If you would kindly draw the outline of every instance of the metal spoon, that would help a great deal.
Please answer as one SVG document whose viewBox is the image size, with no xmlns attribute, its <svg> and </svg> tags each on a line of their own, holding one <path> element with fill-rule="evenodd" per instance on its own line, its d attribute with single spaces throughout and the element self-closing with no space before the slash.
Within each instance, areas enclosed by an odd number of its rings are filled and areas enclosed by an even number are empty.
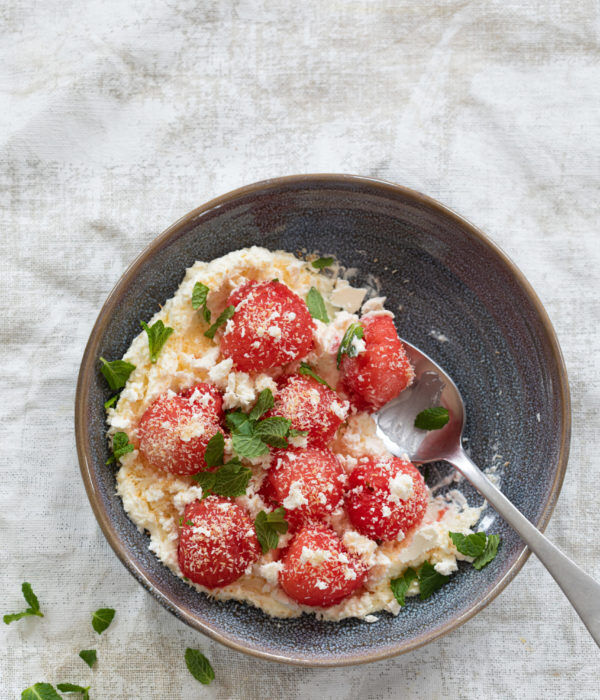
<svg viewBox="0 0 600 700">
<path fill-rule="evenodd" d="M 377 433 L 391 453 L 397 456 L 408 454 L 412 462 L 419 464 L 444 460 L 450 463 L 477 489 L 504 520 L 510 525 L 537 556 L 561 588 L 575 609 L 598 646 L 600 646 L 600 585 L 568 558 L 536 528 L 527 519 L 480 470 L 462 448 L 462 437 L 465 415 L 463 399 L 452 379 L 431 359 L 411 344 L 403 341 L 410 359 L 415 369 L 415 379 L 412 385 L 376 413 Z M 442 429 L 428 432 L 413 427 L 416 415 L 426 408 L 441 405 L 448 409 L 450 420 Z"/>
</svg>

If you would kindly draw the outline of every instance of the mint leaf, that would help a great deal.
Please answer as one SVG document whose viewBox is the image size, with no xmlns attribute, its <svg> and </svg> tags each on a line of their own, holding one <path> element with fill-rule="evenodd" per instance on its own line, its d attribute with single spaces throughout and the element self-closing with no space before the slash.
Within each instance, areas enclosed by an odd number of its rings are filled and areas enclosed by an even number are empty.
<svg viewBox="0 0 600 700">
<path fill-rule="evenodd" d="M 473 563 L 473 567 L 478 570 L 482 569 L 484 567 L 496 557 L 498 549 L 501 539 L 499 535 L 490 535 L 487 539 L 485 549 L 481 555 L 477 557 Z"/>
<path fill-rule="evenodd" d="M 449 422 L 449 412 L 444 406 L 435 406 L 422 411 L 415 417 L 414 426 L 419 429 L 431 431 L 443 428 Z"/>
<path fill-rule="evenodd" d="M 353 342 L 355 338 L 362 339 L 364 334 L 364 329 L 359 323 L 352 323 L 347 329 L 343 337 L 337 352 L 337 359 L 336 364 L 339 370 L 341 361 L 343 354 L 347 354 L 349 358 L 357 356 L 358 352 Z"/>
<path fill-rule="evenodd" d="M 225 465 L 219 468 L 215 473 L 215 481 L 212 490 L 215 494 L 226 497 L 235 498 L 245 494 L 249 482 L 252 475 L 251 469 L 242 465 L 238 460 L 232 459 Z"/>
<path fill-rule="evenodd" d="M 197 282 L 194 287 L 192 297 L 192 307 L 197 310 L 200 310 L 203 318 L 205 322 L 210 323 L 211 319 L 211 312 L 207 305 L 207 297 L 210 289 L 205 285 L 199 282 Z"/>
<path fill-rule="evenodd" d="M 169 337 L 174 331 L 174 329 L 169 327 L 165 327 L 162 320 L 158 320 L 151 326 L 142 321 L 140 323 L 141 327 L 147 332 L 150 358 L 152 363 L 156 363 L 159 354 L 162 348 Z"/>
<path fill-rule="evenodd" d="M 123 432 L 118 432 L 114 434 L 112 442 L 113 454 L 106 462 L 107 465 L 114 462 L 124 455 L 135 450 L 134 445 L 129 442 L 127 434 Z"/>
<path fill-rule="evenodd" d="M 107 411 L 111 406 L 115 404 L 115 403 L 118 399 L 120 394 L 115 394 L 104 403 L 104 407 Z"/>
<path fill-rule="evenodd" d="M 9 624 L 15 621 L 17 621 L 25 617 L 32 616 L 44 617 L 43 613 L 40 611 L 39 602 L 32 589 L 31 584 L 25 581 L 22 585 L 22 593 L 29 606 L 27 609 L 21 612 L 12 614 L 7 614 L 2 617 L 5 624 Z"/>
<path fill-rule="evenodd" d="M 121 360 L 117 360 L 109 362 L 102 357 L 100 357 L 101 366 L 100 370 L 106 379 L 111 390 L 116 391 L 124 387 L 131 373 L 136 367 L 131 363 Z"/>
<path fill-rule="evenodd" d="M 446 576 L 439 574 L 431 563 L 426 561 L 422 566 L 419 572 L 420 599 L 424 600 L 431 596 L 433 593 L 450 580 L 450 576 Z"/>
<path fill-rule="evenodd" d="M 205 471 L 192 475 L 192 479 L 196 481 L 202 488 L 203 493 L 202 498 L 207 497 L 211 493 L 214 486 L 216 480 L 216 476 L 215 472 Z"/>
<path fill-rule="evenodd" d="M 306 299 L 306 303 L 311 316 L 325 323 L 329 323 L 329 319 L 323 298 L 319 292 L 315 287 L 311 287 Z"/>
<path fill-rule="evenodd" d="M 255 427 L 254 434 L 261 438 L 262 441 L 274 447 L 281 448 L 287 448 L 288 444 L 285 436 L 287 435 L 291 425 L 291 420 L 278 416 L 274 416 L 261 420 Z"/>
<path fill-rule="evenodd" d="M 288 529 L 288 524 L 285 519 L 286 511 L 282 506 L 270 513 L 266 513 L 265 511 L 261 511 L 257 514 L 254 525 L 257 538 L 262 548 L 263 554 L 270 550 L 277 547 L 279 538 L 279 534 L 285 534 Z"/>
<path fill-rule="evenodd" d="M 299 430 L 291 428 L 288 433 L 288 437 L 303 437 L 308 435 L 308 430 Z"/>
<path fill-rule="evenodd" d="M 270 389 L 266 388 L 261 392 L 255 405 L 248 416 L 251 421 L 257 420 L 265 413 L 273 407 L 274 403 L 274 398 Z"/>
<path fill-rule="evenodd" d="M 201 309 L 203 317 L 206 322 L 210 322 L 211 318 L 211 312 L 207 307 L 207 298 L 209 291 L 209 287 L 199 282 L 196 282 L 193 289 L 192 296 L 192 308 L 196 310 Z"/>
<path fill-rule="evenodd" d="M 215 676 L 213 668 L 207 658 L 199 650 L 187 648 L 185 652 L 185 661 L 188 669 L 192 676 L 202 684 L 209 685 Z"/>
<path fill-rule="evenodd" d="M 25 599 L 29 606 L 36 614 L 40 613 L 40 609 L 39 602 L 37 597 L 33 591 L 30 583 L 24 582 L 22 585 L 22 593 Z"/>
<path fill-rule="evenodd" d="M 312 369 L 306 362 L 301 362 L 300 368 L 298 369 L 298 373 L 302 375 L 306 375 L 311 377 L 315 380 L 321 384 L 326 386 L 331 389 L 330 385 L 323 379 L 318 375 Z"/>
<path fill-rule="evenodd" d="M 22 690 L 21 700 L 61 700 L 61 698 L 52 685 L 47 683 L 37 683 L 23 691 Z"/>
<path fill-rule="evenodd" d="M 484 532 L 473 533 L 466 536 L 460 533 L 449 532 L 450 537 L 456 548 L 463 555 L 471 557 L 477 557 L 483 553 L 486 543 L 486 533 Z"/>
<path fill-rule="evenodd" d="M 97 654 L 96 650 L 83 650 L 79 652 L 79 656 L 91 669 L 97 660 Z"/>
<path fill-rule="evenodd" d="M 316 260 L 312 261 L 311 265 L 316 269 L 321 270 L 332 265 L 334 262 L 334 257 L 321 257 Z"/>
<path fill-rule="evenodd" d="M 231 431 L 236 431 L 242 434 L 248 435 L 252 435 L 252 421 L 250 421 L 249 416 L 238 410 L 226 414 L 226 422 Z"/>
<path fill-rule="evenodd" d="M 224 456 L 224 437 L 221 432 L 217 432 L 208 442 L 205 450 L 204 457 L 207 467 L 211 468 L 213 467 L 222 465 Z"/>
<path fill-rule="evenodd" d="M 108 608 L 102 608 L 94 612 L 92 618 L 92 625 L 94 630 L 99 634 L 105 631 L 111 623 L 115 615 L 116 610 Z"/>
<path fill-rule="evenodd" d="M 57 686 L 58 690 L 64 693 L 79 693 L 83 694 L 83 700 L 88 700 L 89 696 L 89 690 L 91 686 L 84 687 L 82 686 L 70 683 L 58 683 Z"/>
<path fill-rule="evenodd" d="M 233 450 L 240 456 L 249 459 L 264 455 L 269 453 L 269 448 L 258 436 L 252 435 L 245 435 L 237 432 L 232 434 Z"/>
<path fill-rule="evenodd" d="M 204 334 L 207 338 L 213 339 L 215 335 L 218 328 L 225 323 L 234 316 L 235 308 L 232 304 L 231 306 L 226 307 L 224 311 L 219 315 L 217 319 L 209 328 Z"/>
<path fill-rule="evenodd" d="M 412 582 L 418 577 L 415 569 L 408 567 L 402 576 L 390 581 L 390 587 L 396 599 L 400 606 L 405 606 L 405 596 Z"/>
</svg>

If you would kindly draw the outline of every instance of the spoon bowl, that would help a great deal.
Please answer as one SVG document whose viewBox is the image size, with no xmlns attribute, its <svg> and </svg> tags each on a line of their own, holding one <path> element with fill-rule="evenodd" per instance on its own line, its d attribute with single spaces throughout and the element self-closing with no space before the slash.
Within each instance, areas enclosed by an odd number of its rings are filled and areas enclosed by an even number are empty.
<svg viewBox="0 0 600 700">
<path fill-rule="evenodd" d="M 568 558 L 537 529 L 522 514 L 483 473 L 465 452 L 462 443 L 463 428 L 466 416 L 463 399 L 458 388 L 449 375 L 436 363 L 418 348 L 402 340 L 415 371 L 415 377 L 410 387 L 380 409 L 375 416 L 378 435 L 391 453 L 399 457 L 407 456 L 413 462 L 419 464 L 444 460 L 449 462 L 479 491 L 538 557 L 557 582 L 579 615 L 596 643 L 600 648 L 600 585 Z M 422 410 L 442 405 L 448 410 L 449 420 L 441 429 L 427 431 L 415 427 L 415 418 Z"/>
</svg>

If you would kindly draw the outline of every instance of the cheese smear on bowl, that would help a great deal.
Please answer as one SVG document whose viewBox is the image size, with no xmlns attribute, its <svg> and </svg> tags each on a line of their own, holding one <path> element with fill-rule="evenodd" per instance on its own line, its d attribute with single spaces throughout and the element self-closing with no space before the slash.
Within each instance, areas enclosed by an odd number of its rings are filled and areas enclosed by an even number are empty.
<svg viewBox="0 0 600 700">
<path fill-rule="evenodd" d="M 320 274 L 306 262 L 286 252 L 253 247 L 232 252 L 211 262 L 197 262 L 188 269 L 176 293 L 148 323 L 160 320 L 174 331 L 153 364 L 150 359 L 146 332 L 138 334 L 122 359 L 135 365 L 116 405 L 108 409 L 109 437 L 123 430 L 134 443 L 140 418 L 155 399 L 167 391 L 178 392 L 202 381 L 213 385 L 223 393 L 223 409 L 250 410 L 263 390 L 269 388 L 275 397 L 281 368 L 260 374 L 235 371 L 232 360 L 221 355 L 218 342 L 204 336 L 206 325 L 191 305 L 193 287 L 198 281 L 210 288 L 209 307 L 215 319 L 223 309 L 232 291 L 249 280 L 268 281 L 277 278 L 303 299 L 314 286 L 325 300 L 330 323 L 315 320 L 314 349 L 305 359 L 319 376 L 335 388 L 339 380 L 335 353 L 346 328 L 360 319 L 356 312 L 391 315 L 384 307 L 385 297 L 370 298 L 363 303 L 367 290 L 354 288 L 336 275 L 336 267 L 328 274 Z M 402 575 L 406 569 L 430 562 L 439 574 L 448 575 L 457 569 L 457 560 L 471 560 L 458 552 L 449 535 L 449 531 L 470 534 L 482 510 L 468 506 L 464 498 L 430 497 L 425 517 L 407 536 L 379 544 L 355 531 L 342 507 L 328 515 L 329 525 L 339 536 L 347 550 L 360 556 L 371 569 L 364 586 L 356 593 L 328 609 L 301 605 L 288 597 L 277 582 L 282 563 L 276 560 L 277 549 L 268 551 L 235 582 L 224 587 L 210 590 L 188 581 L 191 586 L 219 600 L 236 599 L 257 606 L 270 615 L 285 618 L 308 612 L 330 621 L 354 616 L 372 622 L 374 612 L 387 611 L 396 615 L 401 609 L 390 588 L 390 580 Z M 202 489 L 191 477 L 172 474 L 151 467 L 136 450 L 122 456 L 117 474 L 117 491 L 131 520 L 150 536 L 150 550 L 175 574 L 183 579 L 178 560 L 179 522 L 186 506 L 202 497 Z M 361 457 L 389 455 L 376 433 L 373 419 L 367 412 L 354 412 L 342 425 L 329 445 L 349 474 Z M 254 471 L 245 495 L 234 500 L 254 518 L 262 509 L 270 510 L 258 493 L 273 456 L 267 455 L 243 462 Z M 400 474 L 389 484 L 392 496 L 401 499 L 409 498 L 412 484 Z M 291 507 L 302 502 L 302 492 L 292 484 L 286 506 Z M 278 550 L 285 548 L 292 537 L 288 534 L 279 537 Z M 296 447 L 302 447 L 306 437 L 290 438 Z M 355 352 L 364 351 L 364 342 L 357 338 Z M 419 590 L 415 581 L 406 594 L 413 595 Z M 231 455 L 231 439 L 225 442 L 226 455 Z M 298 362 L 290 364 L 290 372 L 298 369 Z M 340 399 L 340 418 L 345 413 Z M 277 327 L 268 332 L 276 338 Z M 306 557 L 319 556 L 308 550 Z"/>
</svg>

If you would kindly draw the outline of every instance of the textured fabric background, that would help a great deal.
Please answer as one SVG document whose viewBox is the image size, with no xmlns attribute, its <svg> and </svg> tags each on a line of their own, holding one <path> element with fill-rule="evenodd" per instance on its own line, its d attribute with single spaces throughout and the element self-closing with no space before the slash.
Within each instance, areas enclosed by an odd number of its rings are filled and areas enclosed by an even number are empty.
<svg viewBox="0 0 600 700">
<path fill-rule="evenodd" d="M 0 337 L 2 361 L 0 365 L 0 500 L 2 613 L 21 609 L 20 582 L 31 581 L 47 615 L 0 627 L 0 697 L 15 698 L 34 681 L 92 683 L 94 698 L 506 698 L 599 698 L 599 652 L 549 575 L 534 558 L 498 600 L 459 630 L 412 654 L 370 666 L 336 670 L 299 669 L 256 661 L 208 641 L 169 615 L 131 577 L 109 549 L 89 507 L 79 475 L 73 436 L 73 403 L 79 360 L 100 305 L 128 263 L 155 235 L 191 208 L 234 187 L 272 176 L 302 172 L 351 172 L 388 179 L 427 192 L 475 222 L 506 250 L 526 274 L 548 309 L 565 353 L 573 395 L 573 439 L 569 470 L 548 534 L 592 574 L 600 578 L 597 460 L 600 400 L 599 330 L 600 12 L 597 0 L 448 2 L 306 0 L 300 3 L 221 0 L 87 0 L 16 0 L 0 8 Z M 217 678 L 210 688 L 199 685 L 186 671 L 182 654 L 187 645 L 202 648 L 212 660 Z M 90 628 L 90 612 L 102 605 L 118 609 L 114 624 L 100 639 Z M 80 648 L 98 648 L 98 667 L 91 672 L 76 655 Z"/>
</svg>

